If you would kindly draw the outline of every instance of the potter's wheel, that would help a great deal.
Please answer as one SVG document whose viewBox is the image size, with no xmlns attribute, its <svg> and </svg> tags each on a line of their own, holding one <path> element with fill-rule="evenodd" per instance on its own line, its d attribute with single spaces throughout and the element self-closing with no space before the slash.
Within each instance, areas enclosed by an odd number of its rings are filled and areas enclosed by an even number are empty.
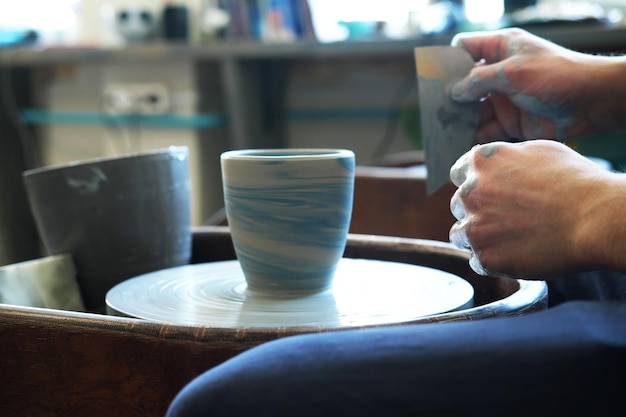
<svg viewBox="0 0 626 417">
<path fill-rule="evenodd" d="M 473 288 L 467 281 L 455 275 L 436 269 L 401 263 L 363 259 L 343 258 L 339 263 L 332 288 L 325 291 L 297 297 L 272 295 L 264 292 L 248 290 L 238 260 L 180 266 L 141 275 L 118 284 L 107 293 L 106 302 L 109 313 L 173 324 L 192 325 L 226 328 L 251 327 L 310 327 L 331 328 L 406 323 L 421 317 L 471 307 L 474 293 Z"/>
</svg>

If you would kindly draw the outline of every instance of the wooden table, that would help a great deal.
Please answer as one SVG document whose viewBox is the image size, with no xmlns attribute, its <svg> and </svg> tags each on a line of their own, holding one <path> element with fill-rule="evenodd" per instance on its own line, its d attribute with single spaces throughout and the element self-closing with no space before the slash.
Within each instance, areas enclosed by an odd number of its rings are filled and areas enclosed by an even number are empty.
<svg viewBox="0 0 626 417">
<path fill-rule="evenodd" d="M 44 309 L 0 305 L 0 371 L 3 377 L 0 386 L 0 415 L 15 416 L 121 416 L 162 417 L 175 394 L 190 380 L 204 371 L 252 347 L 277 338 L 321 330 L 308 328 L 267 328 L 231 329 L 161 324 L 138 319 Z M 404 262 L 441 269 L 463 277 L 474 286 L 474 307 L 422 318 L 416 323 L 427 323 L 519 315 L 547 308 L 547 289 L 545 283 L 475 275 L 468 265 L 468 254 L 442 242 L 366 235 L 351 235 L 345 253 L 346 257 Z M 227 227 L 201 227 L 194 230 L 192 264 L 231 259 L 235 257 Z"/>
</svg>

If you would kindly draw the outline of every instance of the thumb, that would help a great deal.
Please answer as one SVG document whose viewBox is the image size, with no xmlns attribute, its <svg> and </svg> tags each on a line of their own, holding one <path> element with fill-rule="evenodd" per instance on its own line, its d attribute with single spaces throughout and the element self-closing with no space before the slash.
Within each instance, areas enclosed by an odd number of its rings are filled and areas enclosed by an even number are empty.
<svg viewBox="0 0 626 417">
<path fill-rule="evenodd" d="M 503 74 L 503 67 L 502 62 L 488 65 L 479 65 L 473 68 L 468 75 L 453 85 L 450 90 L 450 95 L 453 100 L 459 102 L 467 102 L 478 101 L 486 96 L 490 93 L 496 92 L 501 93 L 506 95 L 512 93 L 510 83 Z"/>
</svg>

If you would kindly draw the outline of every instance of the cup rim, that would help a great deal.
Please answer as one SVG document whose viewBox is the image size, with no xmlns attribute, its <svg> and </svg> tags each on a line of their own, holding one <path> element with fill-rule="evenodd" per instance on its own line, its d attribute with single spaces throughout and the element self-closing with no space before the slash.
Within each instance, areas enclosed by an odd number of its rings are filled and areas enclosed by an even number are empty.
<svg viewBox="0 0 626 417">
<path fill-rule="evenodd" d="M 119 155 L 96 157 L 78 160 L 56 165 L 52 165 L 34 168 L 23 171 L 22 176 L 27 177 L 46 172 L 61 171 L 78 167 L 85 167 L 90 165 L 116 161 L 122 161 L 128 159 L 132 159 L 153 156 L 166 155 L 174 153 L 184 153 L 188 155 L 190 149 L 186 146 L 170 146 L 166 148 L 153 149 L 127 153 Z"/>
<path fill-rule="evenodd" d="M 223 160 L 227 159 L 232 160 L 234 159 L 241 160 L 314 160 L 344 158 L 354 157 L 354 153 L 352 150 L 335 148 L 261 148 L 257 149 L 243 149 L 226 151 L 221 154 L 220 158 Z"/>
</svg>

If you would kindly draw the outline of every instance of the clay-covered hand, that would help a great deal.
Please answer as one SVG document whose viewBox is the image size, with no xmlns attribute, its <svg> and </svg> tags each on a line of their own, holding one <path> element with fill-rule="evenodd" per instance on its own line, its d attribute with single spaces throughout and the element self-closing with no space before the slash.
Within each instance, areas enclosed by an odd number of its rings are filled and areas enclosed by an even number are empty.
<svg viewBox="0 0 626 417">
<path fill-rule="evenodd" d="M 563 273 L 600 268 L 611 268 L 626 271 L 626 175 L 611 172 L 564 145 L 554 141 L 538 140 L 515 144 L 500 142 L 478 145 L 461 157 L 451 169 L 451 179 L 458 188 L 451 201 L 451 210 L 458 220 L 451 229 L 450 238 L 455 245 L 472 251 L 471 266 L 478 273 L 485 275 L 500 275 L 533 279 L 547 279 Z"/>
<path fill-rule="evenodd" d="M 520 29 L 505 29 L 496 31 L 457 34 L 451 44 L 467 50 L 477 63 L 470 74 L 451 88 L 451 99 L 462 102 L 482 100 L 481 117 L 477 134 L 477 144 L 495 140 L 520 139 L 564 139 L 626 127 L 626 107 L 622 104 L 626 96 L 626 58 L 590 55 L 570 50 L 538 37 Z"/>
</svg>

